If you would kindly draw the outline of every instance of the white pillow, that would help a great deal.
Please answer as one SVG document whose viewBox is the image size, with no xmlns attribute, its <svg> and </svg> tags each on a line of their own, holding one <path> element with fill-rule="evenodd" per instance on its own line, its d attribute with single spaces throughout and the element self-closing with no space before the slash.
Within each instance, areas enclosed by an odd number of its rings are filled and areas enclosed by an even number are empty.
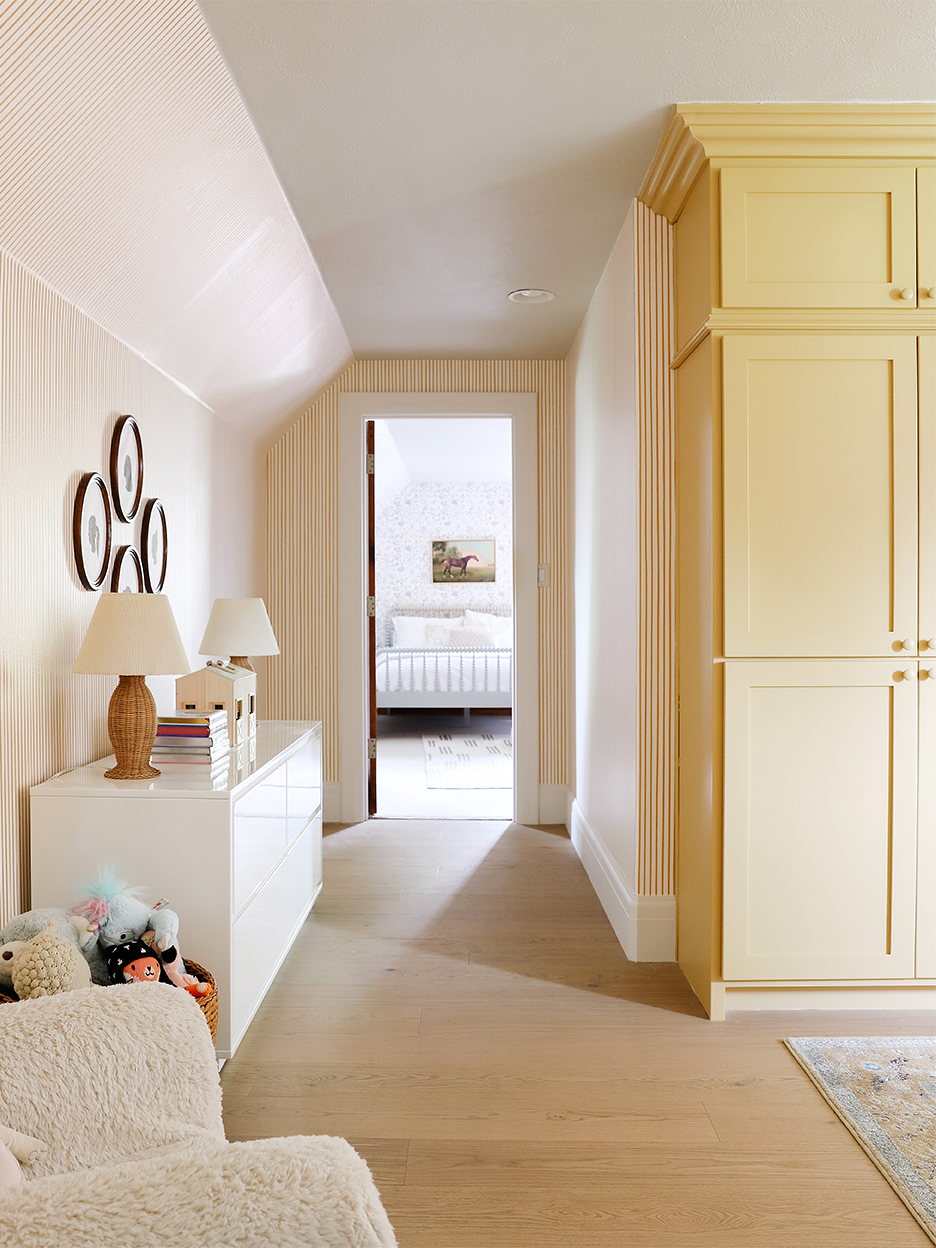
<svg viewBox="0 0 936 1248">
<path fill-rule="evenodd" d="M 507 618 L 502 624 L 500 628 L 493 633 L 493 645 L 499 648 L 511 648 L 513 640 L 513 624 L 511 618 Z"/>
<path fill-rule="evenodd" d="M 493 633 L 499 631 L 507 624 L 511 623 L 510 617 L 503 617 L 485 613 L 481 613 L 466 609 L 465 616 L 465 627 L 483 629 Z"/>
<path fill-rule="evenodd" d="M 422 617 L 393 617 L 394 635 L 394 645 L 402 648 L 421 647 L 426 646 L 426 630 L 427 620 Z"/>
<path fill-rule="evenodd" d="M 450 630 L 449 635 L 450 640 L 446 643 L 451 647 L 468 648 L 476 649 L 481 648 L 490 648 L 493 644 L 493 634 L 486 629 L 464 627 Z"/>
<path fill-rule="evenodd" d="M 445 647 L 451 645 L 449 636 L 452 629 L 462 628 L 465 622 L 463 616 L 457 617 L 447 617 L 436 619 L 426 619 L 425 624 L 426 646 L 431 647 Z"/>
</svg>

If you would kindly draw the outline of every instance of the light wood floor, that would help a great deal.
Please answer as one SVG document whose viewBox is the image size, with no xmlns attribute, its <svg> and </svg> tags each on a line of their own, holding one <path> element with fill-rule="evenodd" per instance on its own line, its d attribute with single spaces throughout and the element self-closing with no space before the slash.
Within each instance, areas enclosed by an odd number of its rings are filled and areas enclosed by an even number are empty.
<svg viewBox="0 0 936 1248">
<path fill-rule="evenodd" d="M 299 1133 L 345 1135 L 369 1162 L 402 1248 L 862 1248 L 916 1248 L 930 1241 L 780 1044 L 786 1035 L 930 1034 L 932 1015 L 887 1012 L 735 1014 L 724 1024 L 707 1022 L 676 966 L 627 962 L 563 830 L 492 823 L 374 821 L 332 831 L 325 839 L 325 890 L 241 1046 L 223 1072 L 226 1128 L 232 1140 Z"/>
</svg>

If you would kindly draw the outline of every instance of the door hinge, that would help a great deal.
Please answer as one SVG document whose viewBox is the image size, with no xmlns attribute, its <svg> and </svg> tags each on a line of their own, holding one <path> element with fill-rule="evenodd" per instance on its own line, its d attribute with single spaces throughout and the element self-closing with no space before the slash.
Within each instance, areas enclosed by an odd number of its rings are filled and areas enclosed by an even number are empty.
<svg viewBox="0 0 936 1248">
<path fill-rule="evenodd" d="M 375 457 L 374 453 L 368 453 L 366 457 L 366 473 L 372 476 L 375 472 Z"/>
<path fill-rule="evenodd" d="M 376 759 L 377 755 L 377 738 L 369 738 L 367 742 L 367 755 L 368 759 Z"/>
<path fill-rule="evenodd" d="M 368 596 L 367 601 L 367 613 L 368 617 L 375 617 L 376 611 L 375 600 L 375 596 Z"/>
</svg>

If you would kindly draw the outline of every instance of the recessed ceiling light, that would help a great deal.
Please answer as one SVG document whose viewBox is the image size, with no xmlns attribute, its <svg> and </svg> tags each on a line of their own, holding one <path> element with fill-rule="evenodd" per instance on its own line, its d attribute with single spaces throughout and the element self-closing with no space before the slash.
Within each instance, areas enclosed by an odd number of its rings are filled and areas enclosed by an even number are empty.
<svg viewBox="0 0 936 1248">
<path fill-rule="evenodd" d="M 544 289 L 526 288 L 512 291 L 508 297 L 511 300 L 520 303 L 544 303 L 553 300 L 555 297 L 554 293 Z"/>
</svg>

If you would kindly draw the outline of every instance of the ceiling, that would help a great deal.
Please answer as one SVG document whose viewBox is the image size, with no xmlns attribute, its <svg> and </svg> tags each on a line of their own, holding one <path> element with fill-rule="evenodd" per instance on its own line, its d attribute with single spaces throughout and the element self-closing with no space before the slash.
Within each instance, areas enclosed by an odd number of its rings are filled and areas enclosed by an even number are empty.
<svg viewBox="0 0 936 1248">
<path fill-rule="evenodd" d="M 355 0 L 199 0 L 205 15 L 320 269 L 356 356 L 554 358 L 566 355 L 645 171 L 670 108 L 675 102 L 914 101 L 936 96 L 936 3 L 923 0 Z M 557 296 L 552 303 L 520 306 L 506 299 L 511 289 L 545 286 Z"/>
<path fill-rule="evenodd" d="M 323 280 L 228 72 L 194 0 L 20 0 L 0 6 L 0 247 L 229 422 L 256 437 L 290 414 L 350 360 L 350 347 Z"/>
<path fill-rule="evenodd" d="M 512 482 L 512 421 L 508 418 L 469 417 L 465 418 L 388 418 L 381 421 L 393 442 L 410 482 Z"/>
<path fill-rule="evenodd" d="M 920 101 L 936 95 L 936 0 L 376 0 L 183 0 L 1 0 L 0 247 L 247 435 L 267 437 L 356 356 L 562 358 L 570 347 L 674 101 Z M 506 299 L 509 290 L 530 285 L 554 290 L 554 302 L 521 306 Z"/>
</svg>

